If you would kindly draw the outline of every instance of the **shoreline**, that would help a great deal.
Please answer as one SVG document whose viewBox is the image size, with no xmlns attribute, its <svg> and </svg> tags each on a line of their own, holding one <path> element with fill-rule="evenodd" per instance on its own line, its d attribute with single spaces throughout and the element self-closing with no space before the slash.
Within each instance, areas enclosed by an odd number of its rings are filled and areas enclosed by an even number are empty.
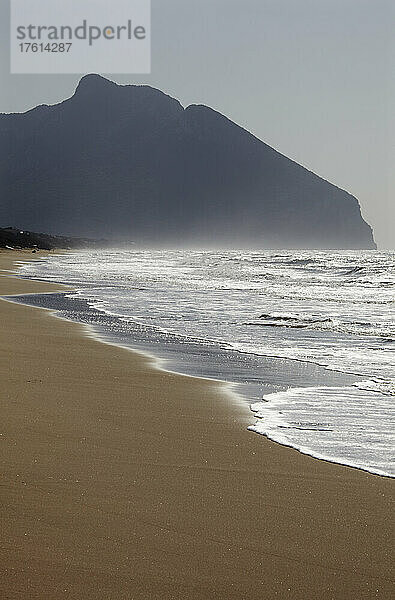
<svg viewBox="0 0 395 600">
<path fill-rule="evenodd" d="M 123 349 L 148 360 L 151 367 L 156 370 L 160 370 L 166 373 L 199 380 L 212 382 L 221 386 L 222 392 L 239 405 L 245 413 L 245 418 L 240 419 L 241 426 L 246 426 L 249 431 L 276 444 L 296 451 L 303 455 L 329 463 L 346 467 L 389 479 L 395 479 L 395 476 L 374 468 L 370 469 L 350 462 L 346 462 L 339 457 L 333 458 L 310 449 L 305 449 L 297 445 L 276 439 L 276 436 L 266 432 L 262 434 L 258 426 L 261 421 L 261 417 L 255 414 L 260 410 L 254 407 L 262 403 L 262 400 L 249 400 L 239 389 L 240 384 L 211 376 L 192 374 L 170 367 L 168 359 L 157 356 L 150 350 L 138 348 L 119 342 L 112 341 L 96 330 L 94 325 L 63 316 L 58 309 L 40 305 L 38 309 L 46 311 L 53 317 L 64 321 L 79 324 L 84 328 L 84 335 L 103 344 Z M 34 303 L 30 304 L 18 299 L 13 301 L 12 297 L 3 296 L 1 300 L 20 304 L 24 306 L 37 307 Z M 312 364 L 319 367 L 324 366 L 297 359 L 289 358 L 288 362 L 292 362 Z M 41 295 L 46 295 L 42 291 L 40 294 L 34 293 L 15 296 L 16 298 Z M 26 279 L 26 281 L 35 281 L 45 284 L 45 280 Z M 278 392 L 268 392 L 265 397 L 274 395 Z M 57 291 L 51 291 L 48 295 L 57 294 Z M 50 282 L 50 285 L 64 285 Z M 344 374 L 342 371 L 329 371 Z M 267 358 L 279 358 L 274 355 Z M 251 419 L 255 419 L 255 423 L 251 423 Z M 364 377 L 356 374 L 356 377 Z M 233 351 L 239 353 L 238 349 Z"/>
<path fill-rule="evenodd" d="M 47 311 L 3 300 L 0 305 L 3 321 L 1 391 L 4 398 L 2 410 L 5 475 L 3 484 L 5 533 L 1 547 L 3 571 L 0 587 L 6 598 L 197 598 L 319 598 L 390 598 L 391 538 L 389 528 L 393 519 L 390 503 L 392 479 L 317 459 L 271 441 L 241 427 L 241 407 L 231 401 L 219 382 L 158 370 L 141 354 L 83 335 L 83 325 L 52 317 Z M 10 274 L 0 277 L 0 295 L 53 292 L 68 289 L 63 286 L 13 278 Z M 26 253 L 1 253 L 1 269 L 14 260 L 34 258 Z"/>
<path fill-rule="evenodd" d="M 46 294 L 26 294 L 21 296 L 9 297 L 10 301 L 47 310 L 55 317 L 84 325 L 87 335 L 103 343 L 138 353 L 150 359 L 154 368 L 170 373 L 217 382 L 232 395 L 238 398 L 242 407 L 249 407 L 241 425 L 253 432 L 283 446 L 292 448 L 303 454 L 331 463 L 346 466 L 384 477 L 395 478 L 394 474 L 375 465 L 370 466 L 362 462 L 354 461 L 343 455 L 334 455 L 319 448 L 301 444 L 296 440 L 285 440 L 281 434 L 281 428 L 275 432 L 261 426 L 265 421 L 260 414 L 262 407 L 266 407 L 261 395 L 263 389 L 250 383 L 251 379 L 247 382 L 247 371 L 253 372 L 253 365 L 245 365 L 245 373 L 238 377 L 234 375 L 240 367 L 227 357 L 243 354 L 238 350 L 226 351 L 226 358 L 219 361 L 217 366 L 213 371 L 213 363 L 225 350 L 219 345 L 209 364 L 203 359 L 204 345 L 198 350 L 199 339 L 190 341 L 189 345 L 195 347 L 195 352 L 185 350 L 185 344 L 181 347 L 179 340 L 173 343 L 173 350 L 165 349 L 169 344 L 168 333 L 164 338 L 156 337 L 150 341 L 139 339 L 133 330 L 121 335 L 115 333 L 110 322 L 103 323 L 103 318 L 111 321 L 114 316 L 91 306 L 86 298 L 75 302 L 65 298 L 65 292 Z M 364 379 L 363 375 L 355 375 L 350 381 L 345 379 L 351 373 L 343 373 L 309 361 L 291 358 L 285 360 L 291 367 L 287 370 L 281 371 L 281 362 L 278 357 L 253 355 L 268 361 L 266 365 L 261 365 L 264 371 L 261 376 L 267 388 L 263 395 L 270 409 L 270 398 L 283 393 L 288 389 L 298 390 L 298 388 L 307 389 L 312 385 L 306 382 L 320 377 L 325 390 L 329 384 L 333 389 L 349 387 L 350 395 L 359 379 Z M 301 364 L 308 368 L 319 370 L 304 373 L 302 381 L 289 383 L 289 370 L 294 374 Z M 284 381 L 284 391 L 273 386 L 271 381 L 272 371 L 276 372 L 276 382 Z M 47 282 L 43 278 L 32 278 L 36 281 Z M 344 380 L 332 380 L 339 374 Z M 324 375 L 330 378 L 326 381 L 322 379 Z M 231 365 L 236 370 L 232 372 Z"/>
</svg>

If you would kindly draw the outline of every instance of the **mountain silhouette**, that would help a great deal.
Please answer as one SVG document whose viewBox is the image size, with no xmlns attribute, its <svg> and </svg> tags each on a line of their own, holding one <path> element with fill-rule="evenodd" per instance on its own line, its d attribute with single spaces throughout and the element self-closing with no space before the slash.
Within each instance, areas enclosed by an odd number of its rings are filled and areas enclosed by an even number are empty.
<svg viewBox="0 0 395 600">
<path fill-rule="evenodd" d="M 374 248 L 372 230 L 362 217 L 359 204 L 356 198 L 289 159 L 216 111 L 202 105 L 192 105 L 185 108 L 175 99 L 150 86 L 118 85 L 98 75 L 87 75 L 81 79 L 73 96 L 57 105 L 41 105 L 22 114 L 0 114 L 0 186 L 1 192 L 0 225 L 67 235 L 103 237 L 152 245 L 283 247 Z"/>
</svg>

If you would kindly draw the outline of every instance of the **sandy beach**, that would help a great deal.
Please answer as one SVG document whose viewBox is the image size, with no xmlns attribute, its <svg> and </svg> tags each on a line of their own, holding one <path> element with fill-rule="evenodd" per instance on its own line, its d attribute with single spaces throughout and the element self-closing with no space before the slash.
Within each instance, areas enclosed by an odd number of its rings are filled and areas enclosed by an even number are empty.
<svg viewBox="0 0 395 600">
<path fill-rule="evenodd" d="M 0 345 L 1 449 L 2 462 L 1 497 L 0 597 L 6 599 L 84 600 L 159 599 L 255 599 L 330 600 L 390 599 L 394 595 L 393 512 L 394 480 L 318 460 L 271 442 L 246 429 L 254 420 L 248 408 L 230 395 L 227 387 L 216 382 L 172 374 L 155 368 L 147 357 L 88 338 L 84 326 L 54 318 L 50 312 L 1 300 L 0 305 L 1 332 Z M 31 252 L 0 251 L 0 295 L 58 291 L 61 286 L 17 279 L 7 274 L 16 260 L 31 259 Z"/>
</svg>

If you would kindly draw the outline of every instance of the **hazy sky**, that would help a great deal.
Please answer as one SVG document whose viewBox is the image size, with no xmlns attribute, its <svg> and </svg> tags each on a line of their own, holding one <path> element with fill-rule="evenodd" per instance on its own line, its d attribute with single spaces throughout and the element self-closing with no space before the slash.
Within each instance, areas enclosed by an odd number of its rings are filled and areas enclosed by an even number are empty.
<svg viewBox="0 0 395 600">
<path fill-rule="evenodd" d="M 283 153 L 328 180 L 354 194 L 361 203 L 363 215 L 373 227 L 380 248 L 395 248 L 395 113 L 395 0 L 152 0 L 152 73 L 148 76 L 108 76 L 119 83 L 148 83 L 178 98 L 183 104 L 204 103 L 220 111 Z M 9 0 L 0 0 L 0 37 L 1 43 L 0 82 L 0 112 L 19 112 L 41 103 L 54 103 L 72 94 L 81 75 L 9 75 Z"/>
</svg>

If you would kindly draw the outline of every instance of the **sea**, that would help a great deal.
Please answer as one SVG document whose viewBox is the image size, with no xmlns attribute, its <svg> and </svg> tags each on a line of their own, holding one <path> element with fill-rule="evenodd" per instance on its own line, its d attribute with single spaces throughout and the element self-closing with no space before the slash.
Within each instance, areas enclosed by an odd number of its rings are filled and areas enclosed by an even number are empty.
<svg viewBox="0 0 395 600">
<path fill-rule="evenodd" d="M 18 301 L 51 309 L 59 316 L 89 325 L 89 330 L 104 341 L 144 352 L 157 358 L 163 368 L 180 373 L 226 381 L 241 401 L 251 408 L 251 431 L 315 457 L 390 477 L 395 477 L 394 401 L 395 397 L 395 253 L 374 251 L 265 250 L 177 250 L 122 248 L 80 251 L 46 257 L 20 266 L 21 277 L 70 284 L 72 292 L 19 296 Z"/>
</svg>

